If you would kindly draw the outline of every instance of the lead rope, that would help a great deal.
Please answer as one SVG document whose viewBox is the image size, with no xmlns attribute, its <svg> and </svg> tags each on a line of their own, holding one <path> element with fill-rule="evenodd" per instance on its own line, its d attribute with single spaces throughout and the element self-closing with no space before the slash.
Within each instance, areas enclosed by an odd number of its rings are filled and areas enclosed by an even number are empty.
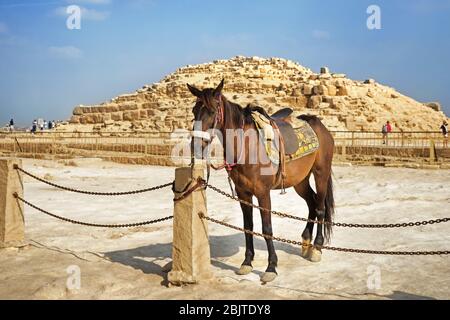
<svg viewBox="0 0 450 320">
<path fill-rule="evenodd" d="M 233 197 L 237 197 L 237 192 L 236 194 L 235 188 L 233 188 L 232 180 L 230 175 L 230 171 L 227 170 L 228 177 L 228 181 L 231 191 Z"/>
</svg>

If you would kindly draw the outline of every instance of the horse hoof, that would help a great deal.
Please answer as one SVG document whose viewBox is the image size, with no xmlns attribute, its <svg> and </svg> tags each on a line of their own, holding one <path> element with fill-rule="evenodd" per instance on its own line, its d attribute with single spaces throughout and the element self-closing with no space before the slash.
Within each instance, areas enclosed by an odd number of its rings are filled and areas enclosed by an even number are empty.
<svg viewBox="0 0 450 320">
<path fill-rule="evenodd" d="M 311 249 L 312 249 L 310 245 L 310 240 L 304 240 L 302 241 L 301 254 L 300 254 L 303 258 L 308 259 L 310 257 L 311 253 Z"/>
<path fill-rule="evenodd" d="M 273 281 L 277 276 L 278 275 L 274 272 L 266 272 L 261 276 L 261 280 L 263 283 L 267 283 Z"/>
<path fill-rule="evenodd" d="M 240 269 L 237 272 L 238 275 L 246 275 L 252 272 L 253 271 L 253 267 L 248 265 L 241 265 Z"/>
<path fill-rule="evenodd" d="M 312 247 L 311 253 L 309 259 L 312 262 L 319 262 L 321 261 L 321 257 L 322 253 L 319 249 L 313 248 Z"/>
</svg>

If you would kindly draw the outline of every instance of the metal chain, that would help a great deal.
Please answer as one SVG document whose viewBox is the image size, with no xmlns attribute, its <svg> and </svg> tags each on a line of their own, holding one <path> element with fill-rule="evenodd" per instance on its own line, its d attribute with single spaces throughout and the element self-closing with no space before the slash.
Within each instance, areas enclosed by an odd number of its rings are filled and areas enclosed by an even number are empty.
<svg viewBox="0 0 450 320">
<path fill-rule="evenodd" d="M 103 192 L 85 191 L 67 187 L 56 184 L 41 178 L 15 165 L 14 168 L 19 171 L 36 180 L 51 186 L 57 188 L 67 191 L 76 193 L 92 195 L 99 196 L 116 196 L 129 195 L 143 193 L 153 191 L 171 186 L 173 185 L 173 182 L 168 183 L 161 185 L 144 189 L 124 192 Z"/>
<path fill-rule="evenodd" d="M 254 204 L 250 202 L 243 200 L 205 182 L 204 183 L 207 187 L 220 194 L 228 198 L 260 210 L 267 211 L 271 213 L 281 217 L 286 218 L 297 220 L 304 222 L 319 224 L 328 224 L 334 226 L 340 227 L 355 228 L 369 228 L 373 229 L 378 228 L 398 228 L 420 226 L 442 223 L 450 222 L 450 217 L 444 218 L 412 222 L 399 223 L 381 224 L 367 224 L 349 223 L 333 222 L 321 221 L 304 218 L 273 210 L 269 210 L 260 206 Z"/>
<path fill-rule="evenodd" d="M 83 222 L 59 216 L 51 213 L 27 201 L 21 197 L 17 193 L 13 193 L 14 197 L 19 200 L 31 207 L 45 214 L 55 218 L 63 221 L 68 222 L 79 225 L 87 226 L 91 227 L 112 228 L 125 228 L 134 227 L 152 224 L 169 220 L 173 218 L 173 216 L 169 216 L 153 220 L 141 222 L 125 224 L 100 224 Z"/>
<path fill-rule="evenodd" d="M 364 249 L 346 248 L 337 247 L 329 246 L 323 246 L 322 249 L 341 252 L 345 252 L 366 254 L 387 255 L 409 255 L 413 256 L 426 255 L 450 255 L 450 250 L 444 251 L 395 251 L 373 250 Z M 205 219 L 212 222 L 232 229 L 256 236 L 281 242 L 289 244 L 299 245 L 305 247 L 313 247 L 313 244 L 303 244 L 302 242 L 294 240 L 282 238 L 266 234 L 261 233 L 246 229 L 238 227 L 222 221 L 206 216 L 202 213 L 198 213 L 201 219 Z"/>
</svg>

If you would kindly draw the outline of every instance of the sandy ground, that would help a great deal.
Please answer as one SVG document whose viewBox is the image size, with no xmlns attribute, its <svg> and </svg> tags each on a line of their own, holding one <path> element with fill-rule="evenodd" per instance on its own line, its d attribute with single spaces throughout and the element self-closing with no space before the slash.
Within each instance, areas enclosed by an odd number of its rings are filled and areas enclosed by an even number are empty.
<svg viewBox="0 0 450 320">
<path fill-rule="evenodd" d="M 20 249 L 0 249 L 0 298 L 5 299 L 450 299 L 450 256 L 414 257 L 365 255 L 324 251 L 321 263 L 312 263 L 300 257 L 298 246 L 275 243 L 279 260 L 278 279 L 263 286 L 258 279 L 266 267 L 267 253 L 263 239 L 255 239 L 256 255 L 253 272 L 246 276 L 239 276 L 235 273 L 243 259 L 245 247 L 243 234 L 209 223 L 212 263 L 216 280 L 206 283 L 185 287 L 167 286 L 167 277 L 163 269 L 171 260 L 172 227 L 170 221 L 155 225 L 126 229 L 107 229 L 78 226 L 50 218 L 26 206 L 26 237 L 30 245 Z M 449 170 L 425 170 L 371 167 L 334 167 L 337 209 L 336 221 L 364 223 L 383 223 L 415 221 L 449 216 Z M 65 192 L 25 178 L 25 198 L 54 213 L 81 220 L 102 223 L 125 223 L 157 218 L 172 214 L 172 193 L 169 188 L 151 193 L 122 197 L 95 197 Z M 125 191 L 173 181 L 174 168 L 120 165 L 95 159 L 75 160 L 76 166 L 61 162 L 24 160 L 24 167 L 30 171 L 64 185 L 99 191 Z M 335 229 L 332 246 L 390 250 L 450 250 L 450 223 L 436 225 L 393 230 Z M 233 224 L 242 225 L 242 217 L 238 204 L 207 191 L 209 215 Z M 305 202 L 291 189 L 283 196 L 274 191 L 272 196 L 274 209 L 306 217 L 307 208 Z M 274 235 L 299 240 L 304 224 L 274 217 Z M 81 289 L 67 289 L 67 283 L 71 278 L 68 272 L 74 265 L 80 268 Z M 214 172 L 210 183 L 228 190 L 225 172 Z M 262 229 L 258 212 L 255 216 L 255 230 Z"/>
</svg>

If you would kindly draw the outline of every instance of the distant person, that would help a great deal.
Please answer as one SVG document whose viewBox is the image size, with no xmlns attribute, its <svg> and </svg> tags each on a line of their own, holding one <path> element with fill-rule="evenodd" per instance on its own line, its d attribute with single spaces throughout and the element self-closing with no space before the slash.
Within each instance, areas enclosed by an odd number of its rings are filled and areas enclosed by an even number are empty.
<svg viewBox="0 0 450 320">
<path fill-rule="evenodd" d="M 382 129 L 383 139 L 383 144 L 387 144 L 388 136 L 388 135 L 392 130 L 392 129 L 391 125 L 389 121 L 388 121 L 383 125 Z"/>
<path fill-rule="evenodd" d="M 14 131 L 14 121 L 12 118 L 9 123 L 9 128 L 10 132 Z"/>
<path fill-rule="evenodd" d="M 53 121 L 49 121 L 48 124 L 48 128 L 49 130 L 53 129 Z"/>
<path fill-rule="evenodd" d="M 37 130 L 37 120 L 34 120 L 32 125 L 31 132 L 33 134 L 35 134 Z"/>
<path fill-rule="evenodd" d="M 443 135 L 443 147 L 446 148 L 448 147 L 448 124 L 446 120 L 444 120 L 443 123 L 440 128 Z"/>
</svg>

